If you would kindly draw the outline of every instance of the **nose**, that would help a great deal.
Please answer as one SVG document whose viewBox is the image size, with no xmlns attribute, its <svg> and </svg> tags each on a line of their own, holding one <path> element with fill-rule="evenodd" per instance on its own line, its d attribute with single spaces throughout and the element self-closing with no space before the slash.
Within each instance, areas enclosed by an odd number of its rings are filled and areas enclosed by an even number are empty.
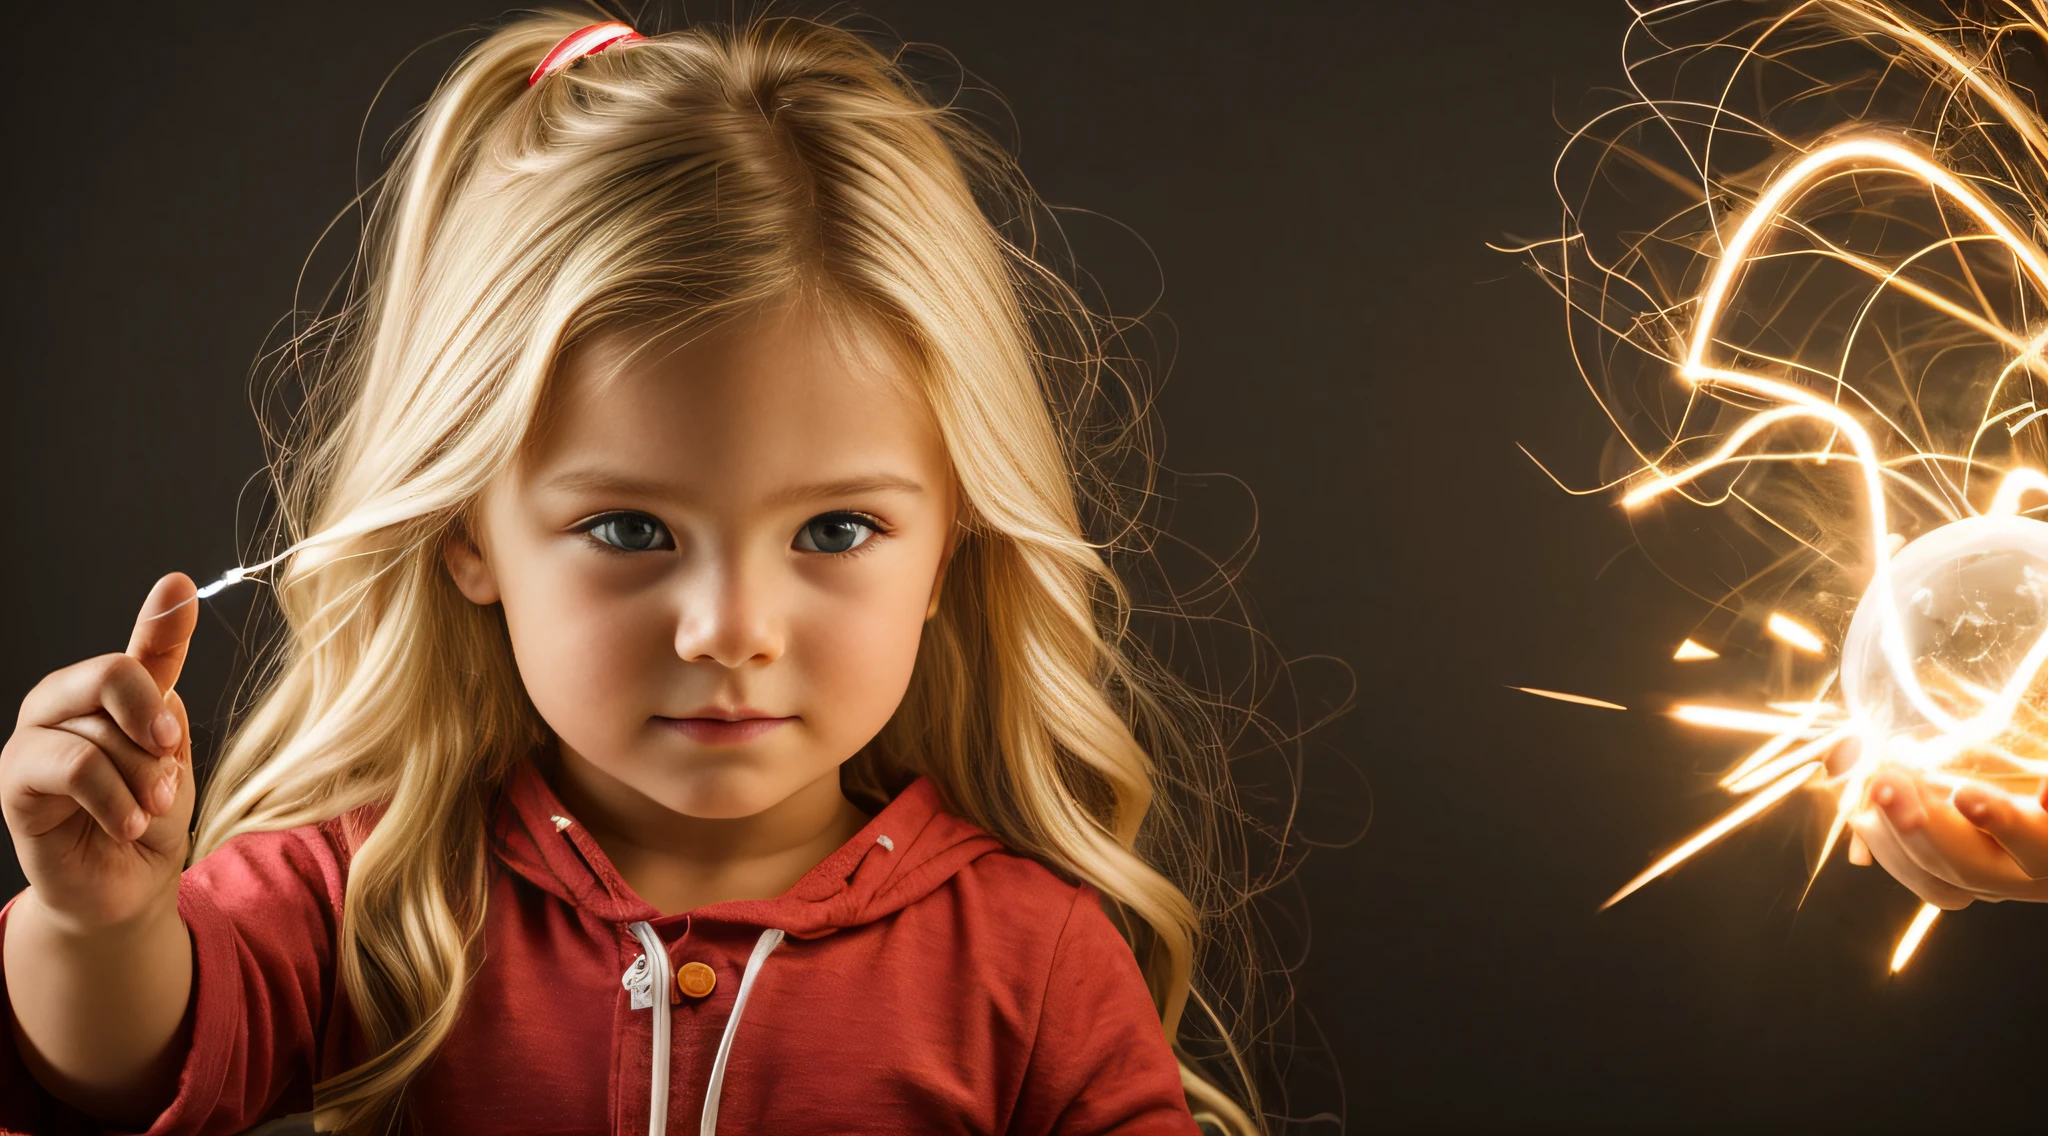
<svg viewBox="0 0 2048 1136">
<path fill-rule="evenodd" d="M 707 565 L 684 582 L 674 646 L 679 657 L 688 662 L 715 662 L 729 669 L 775 661 L 781 655 L 786 641 L 785 620 L 777 602 L 773 583 L 764 572 L 750 571 L 740 557 L 728 557 Z"/>
</svg>

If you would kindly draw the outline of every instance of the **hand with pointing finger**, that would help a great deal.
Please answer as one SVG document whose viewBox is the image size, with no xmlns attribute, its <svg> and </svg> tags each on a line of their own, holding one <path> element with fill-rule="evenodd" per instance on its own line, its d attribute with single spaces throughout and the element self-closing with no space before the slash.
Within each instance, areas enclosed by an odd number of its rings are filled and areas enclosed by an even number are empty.
<svg viewBox="0 0 2048 1136">
<path fill-rule="evenodd" d="M 89 659 L 49 674 L 24 699 L 15 730 L 0 753 L 0 806 L 24 872 L 44 909 L 76 931 L 123 924 L 173 901 L 186 854 L 194 797 L 189 724 L 185 707 L 174 690 L 198 617 L 192 580 L 176 572 L 159 580 L 142 606 L 127 651 Z"/>
<path fill-rule="evenodd" d="M 30 886 L 8 910 L 4 929 L 5 983 L 19 1055 L 44 1088 L 89 1116 L 144 1129 L 175 1094 L 182 1057 L 176 1038 L 194 986 L 190 937 L 177 906 L 194 798 L 189 725 L 184 706 L 174 690 L 197 619 L 194 583 L 180 573 L 159 579 L 139 613 L 127 651 L 86 660 L 50 674 L 29 693 L 0 757 L 0 808 Z"/>
</svg>

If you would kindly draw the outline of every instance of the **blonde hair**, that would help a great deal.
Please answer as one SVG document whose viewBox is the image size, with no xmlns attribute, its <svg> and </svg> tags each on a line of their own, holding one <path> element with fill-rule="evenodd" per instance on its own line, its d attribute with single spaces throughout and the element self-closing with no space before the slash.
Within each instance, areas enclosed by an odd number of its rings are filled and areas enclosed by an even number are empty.
<svg viewBox="0 0 2048 1136">
<path fill-rule="evenodd" d="M 848 31 L 795 18 L 675 32 L 591 57 L 529 89 L 525 78 L 546 51 L 587 17 L 550 13 L 511 21 L 470 50 L 443 80 L 372 198 L 361 278 L 275 465 L 284 560 L 274 583 L 286 628 L 260 697 L 234 733 L 206 794 L 194 855 L 247 832 L 303 825 L 374 805 L 382 820 L 357 836 L 337 948 L 340 977 L 372 1056 L 316 1088 L 316 1105 L 342 1126 L 364 1129 L 387 1116 L 454 1023 L 483 918 L 489 803 L 508 771 L 548 736 L 521 687 L 499 611 L 467 603 L 442 568 L 440 545 L 529 436 L 563 351 L 607 328 L 699 328 L 798 295 L 820 297 L 899 343 L 939 424 L 964 500 L 960 544 L 901 709 L 843 774 L 850 791 L 882 796 L 922 773 L 963 817 L 1105 896 L 1132 943 L 1170 1039 L 1194 997 L 1233 1087 L 1227 1093 L 1183 1063 L 1183 1083 L 1197 1110 L 1240 1132 L 1261 1128 L 1230 997 L 1203 996 L 1200 953 L 1242 908 L 1220 864 L 1235 808 L 1217 720 L 1131 636 L 1131 602 L 1106 556 L 1133 538 L 1129 455 L 1145 448 L 1144 410 L 1105 362 L 1101 324 L 1032 250 L 1034 201 L 1002 151 L 956 113 L 926 101 L 896 63 Z"/>
</svg>

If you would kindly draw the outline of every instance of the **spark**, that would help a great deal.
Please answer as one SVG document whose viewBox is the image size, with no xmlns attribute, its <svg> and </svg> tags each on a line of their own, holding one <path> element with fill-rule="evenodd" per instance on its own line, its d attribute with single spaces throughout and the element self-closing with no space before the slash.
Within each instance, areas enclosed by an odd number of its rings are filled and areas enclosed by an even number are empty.
<svg viewBox="0 0 2048 1136">
<path fill-rule="evenodd" d="M 1741 732 L 1776 735 L 1788 731 L 1801 731 L 1805 726 L 1804 720 L 1797 716 L 1766 713 L 1727 707 L 1681 704 L 1672 709 L 1671 716 L 1679 721 L 1698 726 Z"/>
<path fill-rule="evenodd" d="M 1779 612 L 1772 612 L 1766 621 L 1766 628 L 1775 637 L 1798 649 L 1811 654 L 1824 654 L 1826 650 L 1825 644 L 1817 634 L 1791 618 Z"/>
<path fill-rule="evenodd" d="M 1690 661 L 1715 659 L 1720 657 L 1719 653 L 1698 643 L 1691 638 L 1687 638 L 1678 647 L 1671 658 L 1677 661 Z"/>
<path fill-rule="evenodd" d="M 275 559 L 256 565 L 234 567 L 206 585 L 199 587 L 192 596 L 147 618 L 151 620 L 164 618 L 190 604 L 209 599 L 238 584 L 256 579 L 254 573 L 275 563 Z"/>
<path fill-rule="evenodd" d="M 209 583 L 198 588 L 194 595 L 149 618 L 162 618 L 192 603 L 209 599 L 239 584 L 259 580 L 259 574 L 298 554 L 317 552 L 343 539 L 374 527 L 374 522 L 358 521 L 352 524 L 331 529 L 302 540 L 266 559 L 246 565 L 231 568 Z"/>
<path fill-rule="evenodd" d="M 1748 755 L 1725 775 L 1719 783 L 1721 788 L 1728 789 L 1747 778 L 1750 773 L 1775 759 L 1801 737 L 1802 730 L 1792 729 L 1776 735 Z"/>
<path fill-rule="evenodd" d="M 1823 734 L 1804 745 L 1764 763 L 1738 777 L 1732 776 L 1724 781 L 1724 787 L 1733 794 L 1745 794 L 1761 788 L 1792 769 L 1808 761 L 1821 756 L 1841 742 L 1849 731 L 1835 730 Z"/>
<path fill-rule="evenodd" d="M 1626 710 L 1627 707 L 1611 702 L 1591 697 L 1537 688 L 1510 686 L 1515 690 L 1545 698 L 1581 705 L 1612 710 Z"/>
<path fill-rule="evenodd" d="M 1601 905 L 1602 910 L 1613 905 L 1721 838 L 1759 815 L 1818 774 L 1823 766 L 1814 761 L 1790 772 L 1680 845 L 1628 883 Z"/>
<path fill-rule="evenodd" d="M 198 588 L 194 595 L 149 618 L 156 619 L 165 617 L 189 604 L 209 599 L 239 584 L 260 580 L 259 574 L 283 562 L 294 555 L 316 553 L 341 540 L 375 527 L 376 520 L 360 520 L 319 533 L 293 544 L 275 555 L 257 562 L 231 568 L 209 583 Z"/>
<path fill-rule="evenodd" d="M 1923 904 L 1901 936 L 1892 955 L 1889 968 L 1891 973 L 1898 973 L 1906 966 L 1942 910 L 1933 904 Z"/>
<path fill-rule="evenodd" d="M 240 567 L 230 569 L 214 581 L 198 589 L 194 598 L 202 600 L 210 598 L 248 578 L 247 569 Z"/>
</svg>

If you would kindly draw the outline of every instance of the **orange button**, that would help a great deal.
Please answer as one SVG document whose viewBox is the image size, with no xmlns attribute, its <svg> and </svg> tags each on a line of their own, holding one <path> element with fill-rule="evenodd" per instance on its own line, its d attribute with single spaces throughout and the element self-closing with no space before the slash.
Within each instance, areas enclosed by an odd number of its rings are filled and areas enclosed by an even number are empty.
<svg viewBox="0 0 2048 1136">
<path fill-rule="evenodd" d="M 701 998 L 711 993 L 716 986 L 716 972 L 709 966 L 697 960 L 682 965 L 677 972 L 677 986 L 683 994 L 692 998 Z"/>
</svg>

